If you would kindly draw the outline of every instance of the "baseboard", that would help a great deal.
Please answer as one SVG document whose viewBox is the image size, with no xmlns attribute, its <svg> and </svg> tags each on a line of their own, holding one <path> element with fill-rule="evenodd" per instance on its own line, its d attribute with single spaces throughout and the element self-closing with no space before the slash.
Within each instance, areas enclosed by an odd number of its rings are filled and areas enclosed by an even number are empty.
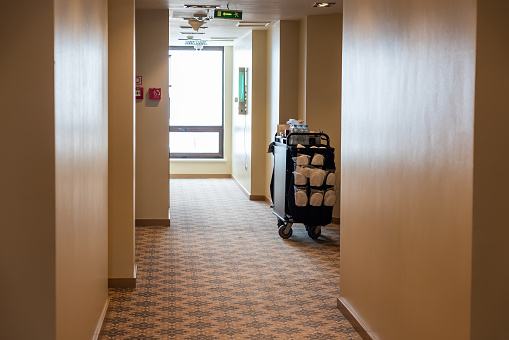
<svg viewBox="0 0 509 340">
<path fill-rule="evenodd" d="M 232 177 L 234 181 L 244 194 L 250 201 L 266 201 L 270 202 L 270 200 L 263 195 L 251 195 L 237 179 L 233 176 Z"/>
<path fill-rule="evenodd" d="M 171 174 L 170 173 L 169 178 L 230 178 L 232 177 L 231 174 Z"/>
<path fill-rule="evenodd" d="M 169 218 L 167 219 L 135 219 L 135 226 L 170 226 L 170 220 Z"/>
<path fill-rule="evenodd" d="M 110 300 L 110 298 L 108 297 L 104 306 L 99 320 L 97 325 L 92 339 L 94 340 L 98 340 L 101 333 L 105 318 L 106 318 L 107 313 Z"/>
<path fill-rule="evenodd" d="M 336 224 L 340 224 L 340 218 L 338 217 L 332 217 L 332 223 Z"/>
<path fill-rule="evenodd" d="M 233 179 L 236 184 L 241 190 L 248 199 L 250 199 L 250 195 L 240 182 L 233 176 L 232 177 Z"/>
<path fill-rule="evenodd" d="M 133 278 L 109 278 L 108 281 L 108 288 L 132 289 L 136 288 L 136 286 L 137 266 L 135 264 L 134 269 Z"/>
<path fill-rule="evenodd" d="M 254 201 L 266 201 L 266 197 L 262 195 L 249 195 L 249 200 Z"/>
<path fill-rule="evenodd" d="M 363 340 L 375 340 L 375 338 L 371 336 L 367 330 L 358 319 L 345 302 L 344 303 L 339 296 L 337 299 L 337 307 L 343 315 L 357 332 Z"/>
</svg>

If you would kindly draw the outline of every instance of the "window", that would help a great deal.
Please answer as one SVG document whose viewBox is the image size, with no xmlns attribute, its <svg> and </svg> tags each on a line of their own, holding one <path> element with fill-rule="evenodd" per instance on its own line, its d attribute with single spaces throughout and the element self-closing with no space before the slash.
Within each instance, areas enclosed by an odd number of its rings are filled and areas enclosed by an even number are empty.
<svg viewBox="0 0 509 340">
<path fill-rule="evenodd" d="M 223 47 L 205 47 L 200 51 L 195 50 L 193 46 L 185 47 L 175 47 L 171 46 L 169 53 L 170 72 L 169 76 L 170 82 L 169 94 L 170 98 L 170 119 L 169 124 L 170 158 L 223 158 L 224 113 L 223 74 Z"/>
</svg>

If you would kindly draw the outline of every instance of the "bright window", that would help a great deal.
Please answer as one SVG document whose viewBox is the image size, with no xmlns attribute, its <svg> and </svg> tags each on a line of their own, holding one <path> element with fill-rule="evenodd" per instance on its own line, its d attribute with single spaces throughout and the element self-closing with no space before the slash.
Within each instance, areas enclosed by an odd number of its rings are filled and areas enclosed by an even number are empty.
<svg viewBox="0 0 509 340">
<path fill-rule="evenodd" d="M 170 97 L 170 119 L 169 124 L 170 158 L 223 158 L 223 152 L 223 68 L 223 47 L 205 47 L 200 51 L 195 50 L 194 47 L 170 47 L 169 55 L 170 71 L 169 77 L 170 81 L 169 93 Z"/>
</svg>

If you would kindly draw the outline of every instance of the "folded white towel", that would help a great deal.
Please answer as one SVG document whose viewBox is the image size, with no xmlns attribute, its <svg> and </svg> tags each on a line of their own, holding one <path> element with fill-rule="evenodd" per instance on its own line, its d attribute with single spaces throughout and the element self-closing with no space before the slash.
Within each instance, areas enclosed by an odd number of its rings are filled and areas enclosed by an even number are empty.
<svg viewBox="0 0 509 340">
<path fill-rule="evenodd" d="M 327 177 L 326 181 L 326 185 L 333 186 L 335 185 L 335 173 L 332 172 L 328 174 Z"/>
<path fill-rule="evenodd" d="M 315 166 L 323 166 L 324 162 L 324 156 L 321 154 L 317 154 L 319 153 L 315 154 L 314 155 L 312 159 L 311 164 Z"/>
<path fill-rule="evenodd" d="M 295 185 L 299 185 L 299 186 L 308 184 L 307 183 L 307 179 L 303 174 L 296 171 L 295 173 L 294 171 Z"/>
<path fill-rule="evenodd" d="M 301 144 L 299 144 L 298 143 L 297 148 L 305 148 L 305 146 Z"/>
<path fill-rule="evenodd" d="M 324 170 L 318 169 L 311 169 L 310 172 L 310 185 L 313 186 L 319 187 L 319 186 L 323 185 L 325 178 L 326 173 Z"/>
<path fill-rule="evenodd" d="M 313 193 L 310 198 L 310 205 L 313 206 L 321 206 L 323 201 L 323 193 L 319 192 L 315 192 L 317 193 Z"/>
<path fill-rule="evenodd" d="M 295 171 L 299 173 L 303 173 L 303 167 L 301 166 L 296 166 Z"/>
<path fill-rule="evenodd" d="M 336 201 L 336 195 L 334 190 L 330 190 L 326 191 L 324 199 L 324 205 L 327 206 L 334 206 L 334 205 Z"/>
<path fill-rule="evenodd" d="M 303 190 L 298 190 L 295 194 L 295 202 L 296 206 L 301 207 L 306 206 L 307 204 L 307 200 L 308 200 L 306 192 Z"/>
<path fill-rule="evenodd" d="M 311 174 L 311 169 L 308 167 L 302 167 L 302 173 L 305 177 L 310 178 Z"/>
<path fill-rule="evenodd" d="M 304 165 L 308 165 L 309 163 L 309 155 L 298 155 L 296 159 L 296 164 L 301 166 Z"/>
</svg>

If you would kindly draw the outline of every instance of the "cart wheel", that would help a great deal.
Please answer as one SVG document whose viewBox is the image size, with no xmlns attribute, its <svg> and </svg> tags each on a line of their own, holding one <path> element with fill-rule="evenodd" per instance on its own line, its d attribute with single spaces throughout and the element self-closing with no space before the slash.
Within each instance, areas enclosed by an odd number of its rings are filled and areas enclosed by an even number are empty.
<svg viewBox="0 0 509 340">
<path fill-rule="evenodd" d="M 278 228 L 285 225 L 284 221 L 278 218 L 277 224 Z"/>
<path fill-rule="evenodd" d="M 308 232 L 309 237 L 310 237 L 313 239 L 317 239 L 321 234 L 321 228 L 319 228 L 316 226 L 308 226 L 307 224 L 306 228 Z"/>
<path fill-rule="evenodd" d="M 285 228 L 286 230 L 287 225 L 283 225 L 279 227 L 279 233 L 280 237 L 284 239 L 288 239 L 292 235 L 292 231 L 291 226 L 287 233 L 285 233 Z"/>
</svg>

